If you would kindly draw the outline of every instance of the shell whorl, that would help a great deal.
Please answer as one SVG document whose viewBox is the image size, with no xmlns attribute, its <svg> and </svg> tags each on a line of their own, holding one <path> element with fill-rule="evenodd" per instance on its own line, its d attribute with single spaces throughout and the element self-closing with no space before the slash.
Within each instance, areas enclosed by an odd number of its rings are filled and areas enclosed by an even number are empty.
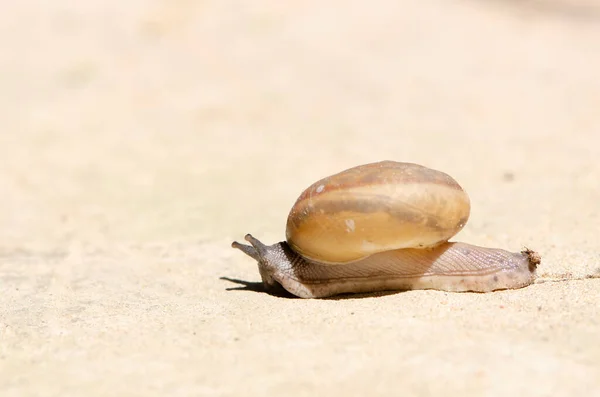
<svg viewBox="0 0 600 397">
<path fill-rule="evenodd" d="M 302 193 L 292 208 L 287 220 L 286 237 L 288 244 L 305 258 L 323 263 L 336 264 L 352 262 L 383 251 L 406 248 L 421 248 L 435 246 L 446 241 L 460 231 L 467 222 L 470 211 L 469 197 L 455 180 L 447 174 L 415 164 L 388 161 L 358 166 L 325 178 L 313 184 Z"/>
</svg>

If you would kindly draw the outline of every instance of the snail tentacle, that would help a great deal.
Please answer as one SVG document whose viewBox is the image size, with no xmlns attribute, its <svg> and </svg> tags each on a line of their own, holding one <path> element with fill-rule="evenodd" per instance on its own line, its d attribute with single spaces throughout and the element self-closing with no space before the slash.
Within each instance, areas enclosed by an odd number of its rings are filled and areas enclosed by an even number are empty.
<svg viewBox="0 0 600 397">
<path fill-rule="evenodd" d="M 240 250 L 257 261 L 261 260 L 255 248 L 249 245 L 241 244 L 236 241 L 234 241 L 231 245 L 232 247 Z"/>
<path fill-rule="evenodd" d="M 258 261 L 260 261 L 264 258 L 268 251 L 268 247 L 250 234 L 245 234 L 245 240 L 250 242 L 251 246 L 241 244 L 236 241 L 232 242 L 232 247 L 239 249 L 249 256 Z"/>
<path fill-rule="evenodd" d="M 298 281 L 293 276 L 293 268 L 305 260 L 296 253 L 291 250 L 287 244 L 283 242 L 268 246 L 264 244 L 250 234 L 246 234 L 245 238 L 252 246 L 241 244 L 237 242 L 232 242 L 232 247 L 239 249 L 258 262 L 259 272 L 266 290 L 277 289 L 281 287 L 298 296 L 305 297 L 310 296 L 302 296 L 297 292 L 298 286 Z"/>
</svg>

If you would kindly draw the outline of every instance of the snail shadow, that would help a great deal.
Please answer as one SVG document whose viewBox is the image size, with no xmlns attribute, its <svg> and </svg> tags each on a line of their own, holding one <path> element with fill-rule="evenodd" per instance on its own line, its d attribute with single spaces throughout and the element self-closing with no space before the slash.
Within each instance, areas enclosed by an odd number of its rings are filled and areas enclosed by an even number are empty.
<svg viewBox="0 0 600 397">
<path fill-rule="evenodd" d="M 218 279 L 241 285 L 239 286 L 226 288 L 226 291 L 249 291 L 268 294 L 279 298 L 298 299 L 302 299 L 287 291 L 282 286 L 278 284 L 276 286 L 266 289 L 262 281 L 257 282 L 253 282 L 227 277 L 223 276 Z M 408 291 L 406 290 L 392 290 L 388 291 L 382 291 L 367 293 L 348 293 L 317 299 L 324 300 L 333 300 L 331 301 L 358 299 L 371 298 L 379 297 L 397 294 Z"/>
<path fill-rule="evenodd" d="M 235 287 L 226 288 L 226 291 L 249 291 L 269 294 L 277 297 L 295 299 L 299 299 L 299 298 L 290 293 L 278 284 L 274 287 L 267 289 L 264 285 L 262 281 L 258 282 L 251 282 L 243 280 L 227 277 L 220 277 L 220 280 L 223 280 L 240 285 L 241 286 Z"/>
<path fill-rule="evenodd" d="M 318 299 L 335 301 L 344 300 L 350 300 L 371 298 L 375 298 L 403 293 L 409 290 L 390 290 L 388 291 L 382 291 L 366 293 L 347 293 Z"/>
</svg>

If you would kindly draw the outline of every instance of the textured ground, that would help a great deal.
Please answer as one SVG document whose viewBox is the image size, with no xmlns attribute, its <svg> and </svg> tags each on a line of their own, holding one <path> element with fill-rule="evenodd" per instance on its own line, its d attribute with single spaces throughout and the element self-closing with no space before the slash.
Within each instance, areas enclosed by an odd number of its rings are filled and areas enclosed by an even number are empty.
<svg viewBox="0 0 600 397">
<path fill-rule="evenodd" d="M 331 300 L 302 300 L 277 297 L 261 292 L 256 265 L 228 245 L 249 231 L 269 243 L 283 239 L 286 214 L 300 192 L 316 179 L 358 164 L 385 159 L 415 162 L 448 172 L 468 190 L 472 203 L 471 220 L 457 239 L 519 251 L 525 245 L 542 253 L 541 275 L 582 278 L 600 273 L 600 165 L 600 7 L 593 0 L 485 1 L 460 0 L 364 1 L 120 1 L 50 2 L 28 0 L 0 4 L 0 92 L 0 353 L 0 395 L 4 396 L 184 396 L 325 395 L 564 396 L 600 394 L 600 278 L 539 284 L 520 290 L 477 295 L 419 291 Z"/>
</svg>

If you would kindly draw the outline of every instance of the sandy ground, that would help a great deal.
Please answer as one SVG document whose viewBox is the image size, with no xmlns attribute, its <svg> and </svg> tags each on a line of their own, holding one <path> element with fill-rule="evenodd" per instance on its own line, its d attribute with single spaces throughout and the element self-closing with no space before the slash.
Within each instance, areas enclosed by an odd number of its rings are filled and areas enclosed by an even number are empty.
<svg viewBox="0 0 600 397">
<path fill-rule="evenodd" d="M 0 4 L 0 102 L 0 287 L 0 392 L 1 396 L 169 396 L 342 395 L 547 396 L 600 395 L 600 278 L 538 284 L 520 290 L 481 294 L 416 291 L 325 300 L 292 299 L 263 293 L 255 263 L 228 245 L 249 231 L 268 243 L 283 240 L 286 215 L 299 193 L 316 179 L 355 165 L 385 159 L 415 162 L 450 173 L 467 189 L 472 201 L 471 221 L 456 239 L 518 251 L 525 245 L 542 253 L 541 274 L 583 278 L 600 272 L 599 210 L 600 194 L 600 8 L 595 1 L 457 1 L 435 0 L 389 1 L 118 1 L 46 2 L 32 0 Z"/>
</svg>

